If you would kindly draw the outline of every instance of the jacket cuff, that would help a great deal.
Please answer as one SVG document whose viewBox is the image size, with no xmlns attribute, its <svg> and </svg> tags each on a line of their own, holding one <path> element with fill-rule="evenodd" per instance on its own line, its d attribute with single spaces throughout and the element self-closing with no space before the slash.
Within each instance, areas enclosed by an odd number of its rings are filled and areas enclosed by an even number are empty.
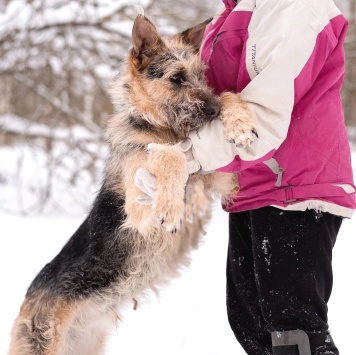
<svg viewBox="0 0 356 355">
<path fill-rule="evenodd" d="M 213 120 L 213 121 L 190 133 L 189 138 L 192 144 L 192 150 L 195 160 L 198 161 L 203 172 L 212 172 L 231 163 L 237 154 L 237 147 L 233 144 L 226 141 L 224 135 L 224 128 L 222 122 L 218 120 Z"/>
</svg>

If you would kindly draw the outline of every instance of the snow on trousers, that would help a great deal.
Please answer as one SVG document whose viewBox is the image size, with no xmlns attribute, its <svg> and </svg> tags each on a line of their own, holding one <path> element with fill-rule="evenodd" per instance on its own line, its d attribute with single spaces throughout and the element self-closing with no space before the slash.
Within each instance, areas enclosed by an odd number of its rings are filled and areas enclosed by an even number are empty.
<svg viewBox="0 0 356 355">
<path fill-rule="evenodd" d="M 309 338 L 312 355 L 331 354 L 339 354 L 328 332 L 327 313 L 327 305 L 332 289 L 332 250 L 343 218 L 327 213 L 318 213 L 314 210 L 300 211 L 285 211 L 272 207 L 264 207 L 259 209 L 230 214 L 229 221 L 230 234 L 227 267 L 227 309 L 230 325 L 238 341 L 249 355 L 272 354 L 271 333 L 298 330 L 306 332 Z M 273 348 L 273 354 L 298 354 L 297 345 Z"/>
</svg>

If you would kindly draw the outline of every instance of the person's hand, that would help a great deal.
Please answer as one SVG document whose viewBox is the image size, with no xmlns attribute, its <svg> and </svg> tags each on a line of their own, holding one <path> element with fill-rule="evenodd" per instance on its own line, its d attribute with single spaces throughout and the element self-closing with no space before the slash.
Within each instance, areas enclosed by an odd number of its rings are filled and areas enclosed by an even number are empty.
<svg viewBox="0 0 356 355">
<path fill-rule="evenodd" d="M 157 181 L 156 177 L 152 174 L 145 168 L 141 168 L 137 169 L 134 179 L 134 184 L 144 193 L 136 198 L 136 202 L 142 205 L 152 205 L 154 196 L 157 189 Z"/>
</svg>

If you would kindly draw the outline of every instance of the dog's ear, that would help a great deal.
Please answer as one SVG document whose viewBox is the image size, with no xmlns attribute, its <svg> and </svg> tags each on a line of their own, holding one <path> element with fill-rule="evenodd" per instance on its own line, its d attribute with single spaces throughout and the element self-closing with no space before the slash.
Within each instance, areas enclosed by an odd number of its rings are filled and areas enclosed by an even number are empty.
<svg viewBox="0 0 356 355">
<path fill-rule="evenodd" d="M 194 49 L 197 54 L 199 52 L 202 40 L 205 30 L 206 26 L 212 21 L 212 18 L 209 19 L 197 25 L 182 32 L 179 36 L 181 37 L 182 41 L 186 43 L 191 45 Z"/>
<path fill-rule="evenodd" d="M 133 47 L 131 53 L 136 62 L 137 66 L 139 70 L 143 70 L 150 62 L 150 58 L 160 51 L 164 49 L 165 46 L 162 40 L 155 27 L 146 17 L 142 15 L 138 15 L 135 20 L 133 25 L 132 34 L 132 39 Z"/>
</svg>

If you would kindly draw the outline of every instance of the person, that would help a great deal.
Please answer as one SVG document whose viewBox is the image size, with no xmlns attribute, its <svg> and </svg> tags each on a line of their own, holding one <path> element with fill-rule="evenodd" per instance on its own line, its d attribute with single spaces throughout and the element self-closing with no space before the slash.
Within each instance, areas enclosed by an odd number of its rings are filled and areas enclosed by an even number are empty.
<svg viewBox="0 0 356 355">
<path fill-rule="evenodd" d="M 215 120 L 191 134 L 188 141 L 195 161 L 201 170 L 233 172 L 238 174 L 240 189 L 233 203 L 225 208 L 229 213 L 229 240 L 227 266 L 227 309 L 229 322 L 238 341 L 248 355 L 340 354 L 329 333 L 327 304 L 332 290 L 332 250 L 343 219 L 351 217 L 356 207 L 351 158 L 340 95 L 345 69 L 343 44 L 347 30 L 347 21 L 332 0 L 223 0 L 226 9 L 206 28 L 201 49 L 201 58 L 207 64 L 206 76 L 209 84 L 217 95 L 225 91 L 240 93 L 256 122 L 258 136 L 250 146 L 236 147 L 222 138 L 222 122 Z"/>
</svg>

